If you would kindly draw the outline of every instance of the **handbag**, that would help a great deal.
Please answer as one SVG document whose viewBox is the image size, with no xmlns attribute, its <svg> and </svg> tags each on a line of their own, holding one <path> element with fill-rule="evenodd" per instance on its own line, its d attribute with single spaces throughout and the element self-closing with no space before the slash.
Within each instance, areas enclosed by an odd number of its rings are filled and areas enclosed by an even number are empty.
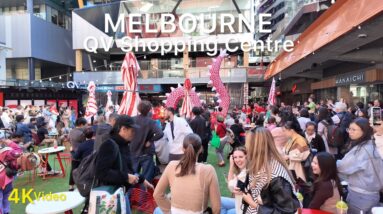
<svg viewBox="0 0 383 214">
<path fill-rule="evenodd" d="M 94 188 L 93 188 L 90 194 L 89 205 L 89 213 L 106 214 L 114 213 L 117 214 L 126 214 L 126 203 L 124 193 L 124 191 L 122 187 L 110 186 L 102 186 Z"/>
<path fill-rule="evenodd" d="M 17 175 L 18 171 L 18 170 L 11 167 L 7 164 L 1 161 L 0 162 L 3 166 L 4 166 L 6 174 L 9 178 L 11 178 Z"/>
<path fill-rule="evenodd" d="M 112 213 L 119 214 L 126 214 L 126 208 L 127 210 L 124 192 L 124 188 L 116 186 L 109 185 L 99 186 L 100 187 L 91 188 L 90 196 L 89 201 L 89 213 L 102 214 L 108 214 Z M 118 151 L 118 157 L 119 161 L 120 171 L 122 170 L 122 159 L 120 151 Z M 96 181 L 95 176 L 92 185 L 94 185 Z"/>
<path fill-rule="evenodd" d="M 212 132 L 212 136 L 211 145 L 215 148 L 219 148 L 220 146 L 220 139 L 218 135 L 217 135 L 215 131 Z"/>
<path fill-rule="evenodd" d="M 379 175 L 377 170 L 376 169 L 373 160 L 372 162 L 372 158 L 370 154 L 365 147 L 361 147 L 365 150 L 369 157 L 369 159 L 373 168 L 374 172 L 374 173 L 377 177 L 379 182 L 380 188 L 380 190 L 383 190 L 383 184 L 381 179 L 383 179 L 383 175 L 382 170 L 380 170 L 381 174 Z"/>
</svg>

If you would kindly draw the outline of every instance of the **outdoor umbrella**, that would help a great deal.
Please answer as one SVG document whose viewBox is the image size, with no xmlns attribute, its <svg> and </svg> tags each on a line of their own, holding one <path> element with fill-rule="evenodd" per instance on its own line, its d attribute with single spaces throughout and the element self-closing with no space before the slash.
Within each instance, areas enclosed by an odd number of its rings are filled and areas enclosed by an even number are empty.
<svg viewBox="0 0 383 214">
<path fill-rule="evenodd" d="M 131 116 L 136 116 L 138 112 L 137 109 L 138 104 L 140 100 L 139 94 L 137 90 L 137 79 L 138 73 L 140 70 L 140 68 L 136 58 L 134 54 L 130 52 L 131 53 L 126 53 L 121 69 L 122 77 L 122 79 L 124 83 L 124 90 L 125 90 L 118 112 L 118 114 L 123 114 Z"/>
</svg>

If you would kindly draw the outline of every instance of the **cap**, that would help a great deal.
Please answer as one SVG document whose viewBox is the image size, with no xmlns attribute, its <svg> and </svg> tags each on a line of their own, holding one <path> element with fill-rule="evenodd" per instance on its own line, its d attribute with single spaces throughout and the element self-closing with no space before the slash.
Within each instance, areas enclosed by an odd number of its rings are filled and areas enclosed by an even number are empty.
<svg viewBox="0 0 383 214">
<path fill-rule="evenodd" d="M 117 118 L 116 122 L 116 126 L 117 125 L 121 127 L 122 126 L 130 128 L 139 128 L 141 127 L 136 124 L 135 123 L 132 117 L 125 115 L 121 115 Z"/>
</svg>

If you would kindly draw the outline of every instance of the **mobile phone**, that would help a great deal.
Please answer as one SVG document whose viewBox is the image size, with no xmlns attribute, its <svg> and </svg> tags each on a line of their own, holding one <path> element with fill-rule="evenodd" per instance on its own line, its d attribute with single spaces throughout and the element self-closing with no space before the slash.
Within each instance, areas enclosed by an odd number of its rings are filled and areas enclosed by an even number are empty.
<svg viewBox="0 0 383 214">
<path fill-rule="evenodd" d="M 241 192 L 245 192 L 246 186 L 246 184 L 240 180 L 238 180 L 237 183 L 236 187 L 240 189 Z"/>
<path fill-rule="evenodd" d="M 382 122 L 381 108 L 379 107 L 372 107 L 371 109 L 371 113 L 372 121 L 373 125 L 380 125 Z"/>
</svg>

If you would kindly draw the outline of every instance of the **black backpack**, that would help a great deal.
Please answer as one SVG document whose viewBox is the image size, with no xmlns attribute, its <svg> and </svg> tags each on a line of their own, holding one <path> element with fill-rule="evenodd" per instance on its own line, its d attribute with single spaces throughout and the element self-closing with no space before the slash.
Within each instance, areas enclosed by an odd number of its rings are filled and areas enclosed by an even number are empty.
<svg viewBox="0 0 383 214">
<path fill-rule="evenodd" d="M 88 197 L 90 194 L 92 188 L 95 187 L 97 182 L 95 177 L 95 173 L 96 171 L 95 166 L 97 155 L 97 151 L 93 151 L 93 153 L 83 159 L 78 167 L 79 168 L 74 169 L 72 173 L 74 181 L 80 194 L 84 197 Z M 118 152 L 120 164 L 120 169 L 122 165 L 121 159 L 121 155 L 120 152 Z M 110 139 L 113 143 L 113 145 L 117 147 L 118 151 L 119 151 L 118 145 L 116 144 L 114 140 Z"/>
<path fill-rule="evenodd" d="M 339 124 L 338 125 L 334 124 L 323 123 L 325 126 L 327 130 L 327 140 L 326 138 L 329 147 L 337 148 L 342 147 L 345 143 L 345 136 L 346 130 L 340 126 L 344 117 L 343 116 Z"/>
<path fill-rule="evenodd" d="M 88 197 L 93 186 L 95 181 L 95 163 L 97 155 L 97 154 L 96 150 L 90 155 L 88 156 L 83 159 L 78 167 L 79 168 L 74 169 L 72 173 L 74 181 L 80 194 L 84 197 Z"/>
</svg>

